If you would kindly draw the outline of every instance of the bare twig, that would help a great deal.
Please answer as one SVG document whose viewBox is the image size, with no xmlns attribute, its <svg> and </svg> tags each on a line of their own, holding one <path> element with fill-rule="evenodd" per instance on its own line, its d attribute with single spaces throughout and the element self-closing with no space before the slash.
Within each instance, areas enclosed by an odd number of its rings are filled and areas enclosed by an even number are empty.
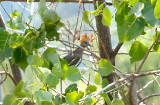
<svg viewBox="0 0 160 105">
<path fill-rule="evenodd" d="M 145 100 L 154 96 L 160 96 L 160 93 L 156 94 L 154 94 L 147 96 L 138 102 L 139 104 Z"/>
<path fill-rule="evenodd" d="M 158 40 L 160 36 L 160 33 L 150 47 L 147 52 L 143 59 L 143 60 L 140 65 L 137 71 L 135 72 L 138 73 L 140 72 L 142 67 L 146 60 L 153 46 L 155 45 Z"/>
</svg>

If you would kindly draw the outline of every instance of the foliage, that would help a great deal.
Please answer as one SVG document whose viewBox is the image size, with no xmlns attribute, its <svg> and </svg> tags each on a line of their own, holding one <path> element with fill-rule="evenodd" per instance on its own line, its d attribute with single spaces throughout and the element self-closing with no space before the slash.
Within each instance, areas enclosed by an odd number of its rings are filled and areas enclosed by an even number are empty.
<svg viewBox="0 0 160 105">
<path fill-rule="evenodd" d="M 98 62 L 98 68 L 95 75 L 93 71 L 85 71 L 90 75 L 94 76 L 94 83 L 90 84 L 90 82 L 88 82 L 84 90 L 79 88 L 78 84 L 83 78 L 83 71 L 81 71 L 75 66 L 69 66 L 67 62 L 61 58 L 59 53 L 53 48 L 46 46 L 46 39 L 49 41 L 60 41 L 61 36 L 58 31 L 62 27 L 66 25 L 62 22 L 55 10 L 47 9 L 45 0 L 40 0 L 38 7 L 38 12 L 40 16 L 42 21 L 41 26 L 37 29 L 33 27 L 28 23 L 24 21 L 21 14 L 16 10 L 10 14 L 11 18 L 7 23 L 10 28 L 14 30 L 20 30 L 25 33 L 17 33 L 19 32 L 11 33 L 4 29 L 0 28 L 0 63 L 2 63 L 5 59 L 10 57 L 13 63 L 17 65 L 25 72 L 27 68 L 31 68 L 38 82 L 40 87 L 32 92 L 29 88 L 30 84 L 29 81 L 25 81 L 21 80 L 14 90 L 13 93 L 6 95 L 3 101 L 4 105 L 19 105 L 23 104 L 28 101 L 35 104 L 40 105 L 60 105 L 62 104 L 77 105 L 81 104 L 86 105 L 93 105 L 100 100 L 97 96 L 93 97 L 98 90 L 108 86 L 109 83 L 107 79 L 103 79 L 103 82 L 100 76 L 107 76 L 114 72 L 116 72 L 114 67 L 109 60 L 105 59 L 100 59 Z M 115 14 L 115 20 L 117 24 L 117 28 L 119 43 L 123 43 L 131 41 L 133 42 L 130 48 L 129 53 L 131 64 L 139 61 L 143 59 L 149 49 L 147 45 L 138 40 L 137 40 L 141 35 L 145 35 L 148 29 L 155 28 L 159 25 L 160 17 L 160 1 L 158 0 L 154 2 L 142 0 L 139 1 L 133 0 L 128 1 L 124 0 L 121 1 L 113 0 L 113 4 L 117 10 Z M 99 5 L 97 1 L 96 6 L 97 10 L 91 11 L 85 11 L 82 17 L 86 24 L 90 24 L 91 20 L 89 16 L 98 17 L 96 16 L 102 15 L 102 22 L 104 26 L 111 26 L 112 22 L 113 14 L 108 7 L 104 4 Z M 110 105 L 124 105 L 124 98 L 120 99 L 113 97 L 113 100 L 110 100 L 109 96 L 106 92 L 111 90 L 114 88 L 112 87 L 102 92 L 99 96 L 102 100 L 102 98 Z M 66 87 L 61 87 L 66 91 L 59 92 L 58 87 L 65 81 L 69 81 L 70 85 Z M 154 51 L 160 52 L 160 44 L 159 39 L 153 47 Z M 158 34 L 156 30 L 152 38 L 154 43 L 159 33 Z M 121 96 L 124 96 L 127 92 L 122 93 L 123 89 L 119 89 Z M 41 48 L 45 48 L 45 50 L 41 52 Z M 115 86 L 119 87 L 119 84 Z"/>
</svg>

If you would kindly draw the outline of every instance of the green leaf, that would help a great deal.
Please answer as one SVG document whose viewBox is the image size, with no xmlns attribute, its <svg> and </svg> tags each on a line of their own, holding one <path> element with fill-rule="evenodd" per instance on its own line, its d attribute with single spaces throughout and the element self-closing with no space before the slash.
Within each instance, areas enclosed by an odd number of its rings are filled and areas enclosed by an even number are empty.
<svg viewBox="0 0 160 105">
<path fill-rule="evenodd" d="M 17 98 L 12 94 L 9 94 L 5 96 L 3 100 L 3 105 L 13 105 L 11 104 L 15 102 Z"/>
<path fill-rule="evenodd" d="M 135 3 L 139 0 L 129 0 L 129 4 L 133 6 L 135 5 Z"/>
<path fill-rule="evenodd" d="M 99 59 L 99 64 L 98 73 L 102 76 L 108 76 L 113 70 L 112 64 L 107 60 L 105 59 L 101 59 L 100 61 Z"/>
<path fill-rule="evenodd" d="M 69 67 L 67 61 L 63 59 L 61 59 L 60 62 L 61 62 L 61 66 L 63 74 L 62 80 L 65 80 L 67 71 Z"/>
<path fill-rule="evenodd" d="M 112 100 L 111 105 L 125 105 L 122 100 L 118 99 L 113 99 L 113 102 Z"/>
<path fill-rule="evenodd" d="M 78 91 L 77 84 L 75 84 L 75 83 L 70 85 L 65 89 L 65 93 L 70 93 L 74 91 Z"/>
<path fill-rule="evenodd" d="M 104 7 L 104 3 L 102 3 L 102 4 L 98 6 L 98 2 L 96 3 L 97 5 L 97 9 L 95 11 L 91 11 L 92 14 L 96 16 L 97 16 L 102 12 Z"/>
<path fill-rule="evenodd" d="M 51 72 L 52 71 L 46 68 L 38 67 L 37 70 L 39 71 L 38 75 L 39 73 L 39 78 L 44 82 L 45 82 L 47 77 Z"/>
<path fill-rule="evenodd" d="M 54 100 L 55 104 L 56 105 L 61 105 L 61 98 L 59 94 L 58 93 L 55 97 L 55 102 Z"/>
<path fill-rule="evenodd" d="M 17 46 L 21 46 L 25 43 L 22 41 L 24 41 L 23 37 L 17 34 L 18 33 L 14 33 L 10 36 L 9 41 L 10 47 L 15 48 L 19 47 Z"/>
<path fill-rule="evenodd" d="M 59 70 L 53 68 L 52 70 L 52 74 L 56 75 L 60 80 L 63 76 L 63 72 Z"/>
<path fill-rule="evenodd" d="M 136 61 L 142 60 L 143 59 L 145 55 L 148 50 L 148 47 L 144 45 L 139 41 L 135 41 L 132 45 L 130 50 L 129 53 L 129 54 L 131 58 L 130 61 L 131 59 L 131 63 L 135 62 Z"/>
<path fill-rule="evenodd" d="M 95 76 L 94 82 L 96 85 L 100 85 L 101 83 L 101 77 L 99 73 L 97 72 Z"/>
<path fill-rule="evenodd" d="M 117 12 L 116 13 L 116 17 L 117 27 L 118 33 L 119 43 L 120 43 L 124 42 L 129 41 L 136 38 L 143 32 L 145 24 L 146 24 L 144 19 L 141 17 L 137 17 L 134 15 L 132 15 L 128 17 L 128 12 L 130 11 L 130 7 L 129 7 L 127 2 L 126 1 L 122 1 L 118 8 Z"/>
<path fill-rule="evenodd" d="M 54 69 L 61 71 L 62 69 L 61 70 L 61 65 L 59 57 L 60 56 L 56 53 L 49 53 L 48 56 L 49 61 L 50 59 L 50 63 L 51 61 L 54 66 Z"/>
<path fill-rule="evenodd" d="M 0 28 L 0 63 L 6 58 L 10 57 L 11 55 L 12 50 L 13 49 L 9 48 L 9 42 L 10 34 L 2 28 Z"/>
<path fill-rule="evenodd" d="M 108 105 L 111 105 L 111 101 L 110 98 L 109 98 L 107 93 L 103 93 L 101 94 L 100 94 L 105 100 Z M 119 104 L 118 103 L 118 105 L 119 105 Z"/>
<path fill-rule="evenodd" d="M 42 102 L 44 101 L 51 102 L 52 102 L 52 94 L 50 92 L 42 90 L 38 90 L 40 91 L 37 91 L 34 93 L 36 98 Z"/>
<path fill-rule="evenodd" d="M 153 48 L 156 52 L 160 53 L 160 43 L 159 39 L 160 41 L 160 37 L 158 40 L 153 47 Z M 159 33 L 160 32 L 155 33 L 155 35 L 153 35 L 152 40 L 152 41 L 156 41 L 154 40 L 158 37 L 156 36 L 160 34 Z"/>
<path fill-rule="evenodd" d="M 105 77 L 102 82 L 102 88 L 106 87 L 109 83 L 107 79 Z"/>
<path fill-rule="evenodd" d="M 80 80 L 81 79 L 81 75 L 79 70 L 74 66 L 70 66 L 67 72 L 66 76 L 68 79 L 69 80 L 75 82 Z"/>
<path fill-rule="evenodd" d="M 14 16 L 13 18 L 7 21 L 9 27 L 16 30 L 24 30 L 25 28 L 25 27 L 23 23 L 22 17 L 20 16 Z"/>
<path fill-rule="evenodd" d="M 28 54 L 25 49 L 21 46 L 18 47 L 14 49 L 13 48 L 12 56 L 11 60 L 12 58 L 12 63 L 15 64 L 16 64 L 23 70 L 25 70 L 28 65 L 27 60 Z"/>
<path fill-rule="evenodd" d="M 44 0 L 40 0 L 39 4 L 38 5 L 38 11 L 41 16 L 43 16 L 43 14 L 46 8 L 46 1 Z"/>
<path fill-rule="evenodd" d="M 88 16 L 90 12 L 91 11 L 85 11 L 83 14 L 83 20 L 88 24 L 89 24 L 89 20 Z"/>
<path fill-rule="evenodd" d="M 58 77 L 53 74 L 49 74 L 46 79 L 46 83 L 51 87 L 57 87 L 55 86 L 59 83 L 59 79 L 57 78 Z"/>
<path fill-rule="evenodd" d="M 51 22 L 55 24 L 55 23 L 60 21 L 60 18 L 56 12 L 52 10 L 45 10 L 44 13 L 43 18 L 42 16 L 43 22 Z"/>
<path fill-rule="evenodd" d="M 36 67 L 42 67 L 44 63 L 43 59 L 38 55 L 36 53 L 34 56 L 33 54 L 32 61 L 32 65 Z"/>
<path fill-rule="evenodd" d="M 112 2 L 113 6 L 117 8 L 118 7 L 120 3 L 119 0 L 112 0 Z"/>
<path fill-rule="evenodd" d="M 19 16 L 19 12 L 17 10 L 13 10 L 15 11 L 10 14 L 10 15 L 12 18 L 16 16 Z"/>
<path fill-rule="evenodd" d="M 90 93 L 95 92 L 97 89 L 97 87 L 93 85 L 89 85 L 88 89 Z"/>
<path fill-rule="evenodd" d="M 17 100 L 13 103 L 11 104 L 13 105 L 24 105 L 24 102 L 19 100 Z"/>
<path fill-rule="evenodd" d="M 44 52 L 42 55 L 42 57 L 44 61 L 44 67 L 51 69 L 52 69 L 52 65 L 53 66 L 49 59 L 48 58 L 48 54 L 51 53 L 56 53 L 56 50 L 53 48 L 48 47 Z"/>
<path fill-rule="evenodd" d="M 96 101 L 96 98 L 94 97 L 92 97 L 92 101 L 91 105 L 95 105 Z"/>
<path fill-rule="evenodd" d="M 89 95 L 85 98 L 84 103 L 83 105 L 90 105 L 92 103 L 92 99 L 90 95 Z"/>
<path fill-rule="evenodd" d="M 157 0 L 151 0 L 151 3 L 153 7 L 155 7 Z"/>
<path fill-rule="evenodd" d="M 66 96 L 66 102 L 70 105 L 79 105 L 79 102 L 78 104 L 80 97 L 80 96 L 75 90 L 74 92 L 68 93 Z"/>
<path fill-rule="evenodd" d="M 110 26 L 111 25 L 112 15 L 111 11 L 107 8 L 109 7 L 105 7 L 103 10 L 103 14 L 102 23 L 107 26 Z"/>
<path fill-rule="evenodd" d="M 155 18 L 158 18 L 156 19 L 160 18 L 160 0 L 157 0 L 154 11 Z"/>
<path fill-rule="evenodd" d="M 128 16 L 132 16 L 131 15 L 140 11 L 144 8 L 144 3 L 140 2 L 136 2 L 136 3 L 132 8 L 128 14 Z"/>
<path fill-rule="evenodd" d="M 16 87 L 14 91 L 14 95 L 18 97 L 18 98 L 22 98 L 26 97 L 26 94 L 24 90 L 22 90 L 23 85 L 23 81 L 22 79 Z"/>
<path fill-rule="evenodd" d="M 150 1 L 147 1 L 144 5 L 144 9 L 142 10 L 142 14 L 145 18 L 145 19 L 150 25 L 155 26 L 156 22 L 156 19 L 154 15 L 154 10 Z"/>
</svg>

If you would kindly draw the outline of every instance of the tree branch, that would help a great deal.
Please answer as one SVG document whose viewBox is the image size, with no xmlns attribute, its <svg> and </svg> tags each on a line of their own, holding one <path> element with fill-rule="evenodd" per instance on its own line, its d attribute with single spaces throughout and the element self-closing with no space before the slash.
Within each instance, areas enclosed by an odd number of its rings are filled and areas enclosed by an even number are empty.
<svg viewBox="0 0 160 105">
<path fill-rule="evenodd" d="M 79 0 L 63 0 L 60 2 L 65 2 L 66 3 L 70 2 L 75 3 L 79 3 Z M 27 0 L 0 0 L 0 2 L 3 1 L 7 1 L 20 2 L 27 2 Z M 80 4 L 81 3 L 93 3 L 93 0 L 81 0 Z M 112 5 L 112 3 L 113 2 L 109 1 L 104 2 L 107 4 L 105 5 Z M 46 2 L 58 2 L 55 0 L 46 0 Z M 39 2 L 41 0 L 34 0 L 34 2 Z"/>
<path fill-rule="evenodd" d="M 145 100 L 154 96 L 160 96 L 160 93 L 156 94 L 154 94 L 147 96 L 138 102 L 139 104 Z"/>
<path fill-rule="evenodd" d="M 114 51 L 114 56 L 116 56 L 117 55 L 119 50 L 123 44 L 124 43 L 121 43 L 117 45 Z"/>
</svg>

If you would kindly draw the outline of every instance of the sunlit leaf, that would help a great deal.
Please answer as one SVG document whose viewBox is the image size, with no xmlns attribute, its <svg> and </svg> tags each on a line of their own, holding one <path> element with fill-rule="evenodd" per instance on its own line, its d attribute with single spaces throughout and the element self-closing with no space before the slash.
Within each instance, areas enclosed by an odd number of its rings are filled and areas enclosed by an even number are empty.
<svg viewBox="0 0 160 105">
<path fill-rule="evenodd" d="M 103 14 L 102 23 L 107 26 L 110 26 L 111 25 L 112 15 L 111 11 L 107 8 L 109 7 L 105 7 L 103 10 Z"/>
<path fill-rule="evenodd" d="M 89 24 L 89 20 L 88 16 L 90 12 L 91 11 L 85 11 L 83 14 L 83 20 L 88 24 Z"/>
<path fill-rule="evenodd" d="M 97 72 L 94 79 L 94 83 L 98 85 L 102 84 L 101 83 L 101 77 L 99 73 Z"/>
<path fill-rule="evenodd" d="M 154 11 L 154 14 L 157 19 L 160 18 L 160 0 L 157 0 Z"/>
<path fill-rule="evenodd" d="M 108 76 L 113 70 L 113 68 L 111 62 L 109 62 L 109 61 L 105 59 L 101 59 L 99 62 L 99 64 L 98 73 L 102 76 Z"/>
<path fill-rule="evenodd" d="M 112 100 L 111 105 L 125 105 L 123 101 L 119 99 L 113 99 L 113 102 Z"/>
<path fill-rule="evenodd" d="M 135 62 L 136 61 L 142 60 L 148 50 L 148 47 L 141 43 L 142 42 L 136 41 L 132 44 L 130 51 L 129 50 L 129 54 L 131 57 L 130 61 L 131 59 L 131 63 Z"/>
<path fill-rule="evenodd" d="M 68 93 L 66 96 L 66 102 L 70 105 L 79 105 L 79 102 L 80 96 L 75 90 L 74 92 Z"/>
</svg>

